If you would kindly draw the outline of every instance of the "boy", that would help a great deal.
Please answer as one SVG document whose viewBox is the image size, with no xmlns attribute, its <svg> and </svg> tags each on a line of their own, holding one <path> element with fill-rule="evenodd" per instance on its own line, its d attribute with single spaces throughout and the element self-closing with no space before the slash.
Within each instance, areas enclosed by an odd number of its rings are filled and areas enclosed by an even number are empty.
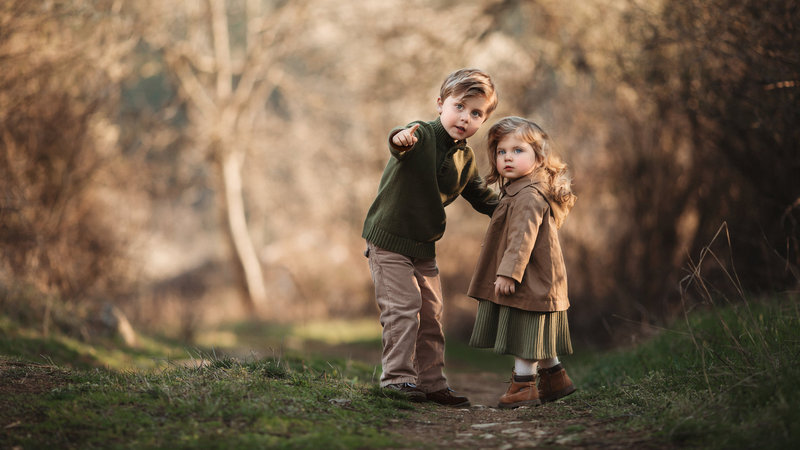
<svg viewBox="0 0 800 450">
<path fill-rule="evenodd" d="M 367 241 L 367 255 L 379 307 L 383 345 L 381 387 L 401 392 L 412 402 L 432 401 L 442 405 L 458 407 L 470 405 L 466 397 L 454 395 L 443 373 L 444 361 L 444 338 L 441 320 L 443 305 L 439 273 L 435 258 L 435 243 L 444 234 L 446 218 L 444 208 L 460 195 L 469 201 L 475 210 L 490 216 L 499 202 L 497 196 L 479 176 L 472 149 L 466 145 L 466 139 L 474 135 L 496 107 L 498 101 L 491 78 L 484 72 L 474 69 L 461 69 L 449 75 L 442 84 L 437 102 L 438 118 L 431 122 L 417 121 L 404 128 L 395 128 L 389 135 L 389 149 L 392 156 L 386 166 L 374 201 L 367 214 L 362 235 Z"/>
</svg>

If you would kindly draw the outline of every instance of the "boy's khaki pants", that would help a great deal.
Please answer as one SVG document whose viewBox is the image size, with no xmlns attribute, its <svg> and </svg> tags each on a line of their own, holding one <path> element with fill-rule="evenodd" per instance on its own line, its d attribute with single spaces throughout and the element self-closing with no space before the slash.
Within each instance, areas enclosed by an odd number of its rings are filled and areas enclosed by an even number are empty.
<svg viewBox="0 0 800 450">
<path fill-rule="evenodd" d="M 368 242 L 368 254 L 370 270 L 375 287 L 376 299 L 381 312 L 380 321 L 383 328 L 382 337 L 383 348 L 382 361 L 381 387 L 397 383 L 416 383 L 419 389 L 425 392 L 434 392 L 448 387 L 443 371 L 444 363 L 444 337 L 441 320 L 443 308 L 440 278 L 435 259 L 412 258 L 383 249 Z"/>
</svg>

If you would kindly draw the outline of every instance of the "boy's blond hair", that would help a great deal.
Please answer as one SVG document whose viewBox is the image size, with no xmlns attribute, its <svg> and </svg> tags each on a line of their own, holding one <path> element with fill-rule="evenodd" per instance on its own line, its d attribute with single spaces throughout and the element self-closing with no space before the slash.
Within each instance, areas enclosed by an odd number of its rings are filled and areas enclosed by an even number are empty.
<svg viewBox="0 0 800 450">
<path fill-rule="evenodd" d="M 490 76 L 484 72 L 478 69 L 465 68 L 456 71 L 450 74 L 444 81 L 440 89 L 440 98 L 442 102 L 450 96 L 462 96 L 468 98 L 482 96 L 486 98 L 489 102 L 487 108 L 486 115 L 487 119 L 496 108 L 498 103 L 498 99 L 493 82 Z"/>
<path fill-rule="evenodd" d="M 520 138 L 531 145 L 535 153 L 536 160 L 540 165 L 535 171 L 545 171 L 553 199 L 559 203 L 574 203 L 575 196 L 571 188 L 571 178 L 566 165 L 558 156 L 552 153 L 550 146 L 550 138 L 536 123 L 520 117 L 511 116 L 503 118 L 493 125 L 488 132 L 488 144 L 487 153 L 490 165 L 490 172 L 486 179 L 489 184 L 498 182 L 503 178 L 497 169 L 496 160 L 497 146 L 504 137 L 515 134 Z"/>
</svg>

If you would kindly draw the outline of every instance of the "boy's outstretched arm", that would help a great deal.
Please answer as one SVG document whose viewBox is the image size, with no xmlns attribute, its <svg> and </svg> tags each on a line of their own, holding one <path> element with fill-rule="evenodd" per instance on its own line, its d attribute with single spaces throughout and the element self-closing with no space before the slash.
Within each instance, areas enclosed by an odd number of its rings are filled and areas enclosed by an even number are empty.
<svg viewBox="0 0 800 450">
<path fill-rule="evenodd" d="M 498 194 L 486 185 L 485 181 L 481 177 L 476 175 L 468 182 L 461 194 L 472 206 L 478 212 L 491 216 L 499 202 Z"/>
<path fill-rule="evenodd" d="M 392 143 L 398 147 L 409 148 L 413 146 L 419 139 L 414 134 L 419 127 L 421 125 L 417 123 L 410 127 L 402 130 L 396 133 L 392 138 Z"/>
</svg>

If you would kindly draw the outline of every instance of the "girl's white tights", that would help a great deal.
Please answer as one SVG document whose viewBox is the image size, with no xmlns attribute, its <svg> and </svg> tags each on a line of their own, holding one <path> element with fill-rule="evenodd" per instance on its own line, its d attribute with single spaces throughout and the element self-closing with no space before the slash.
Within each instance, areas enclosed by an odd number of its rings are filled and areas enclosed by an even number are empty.
<svg viewBox="0 0 800 450">
<path fill-rule="evenodd" d="M 557 357 L 539 360 L 529 360 L 515 357 L 515 364 L 514 371 L 516 375 L 521 376 L 532 375 L 536 373 L 538 367 L 544 369 L 553 367 L 560 363 Z"/>
</svg>

